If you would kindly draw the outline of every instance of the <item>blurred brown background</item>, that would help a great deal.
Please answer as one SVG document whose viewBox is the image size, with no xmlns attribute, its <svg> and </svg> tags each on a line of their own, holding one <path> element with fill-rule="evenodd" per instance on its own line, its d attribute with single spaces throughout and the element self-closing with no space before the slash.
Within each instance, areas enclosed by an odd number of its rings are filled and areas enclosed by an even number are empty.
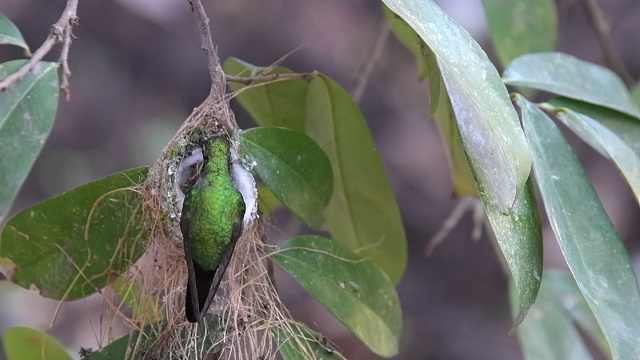
<svg viewBox="0 0 640 360">
<path fill-rule="evenodd" d="M 80 1 L 78 12 L 81 24 L 74 29 L 75 38 L 70 55 L 72 101 L 61 100 L 54 128 L 14 206 L 14 211 L 97 178 L 131 167 L 151 164 L 182 121 L 207 95 L 210 82 L 187 0 L 114 0 L 110 1 Z M 428 88 L 417 80 L 417 71 L 411 55 L 391 36 L 370 78 L 361 105 L 373 133 L 401 209 L 409 241 L 410 257 L 408 270 L 398 288 L 404 312 L 405 329 L 399 359 L 522 359 L 516 337 L 507 337 L 510 327 L 506 278 L 488 238 L 472 243 L 469 214 L 430 258 L 423 255 L 424 247 L 454 207 L 445 151 L 434 124 L 428 121 Z M 291 0 L 253 1 L 206 1 L 216 45 L 222 60 L 234 56 L 258 65 L 268 65 L 293 51 L 282 64 L 297 71 L 319 70 L 331 76 L 348 89 L 352 89 L 354 76 L 373 45 L 381 18 L 380 1 L 350 0 L 295 1 Z M 572 137 L 572 142 L 580 154 L 610 216 L 632 253 L 639 248 L 638 207 L 615 168 Z M 324 332 L 328 338 L 334 340 L 350 359 L 377 359 L 373 354 L 288 279 L 283 277 L 285 300 L 295 316 Z M 64 305 L 51 333 L 75 352 L 80 346 L 96 348 L 100 320 L 95 314 L 103 301 L 98 296 Z M 0 283 L 0 332 L 12 325 L 24 324 L 48 329 L 56 304 L 5 282 Z M 33 50 L 39 46 L 65 6 L 63 0 L 1 0 L 0 11 L 17 24 Z M 640 76 L 640 4 L 637 0 L 599 1 L 614 21 L 613 40 L 633 78 Z M 558 49 L 596 63 L 604 61 L 580 0 L 559 0 L 560 33 Z M 481 43 L 493 57 L 480 0 L 441 0 L 440 5 Z M 548 267 L 564 267 L 564 261 L 547 226 L 545 233 L 545 261 Z M 6 46 L 0 47 L 0 62 L 23 56 L 21 50 Z M 234 104 L 241 127 L 255 126 L 246 113 Z M 57 47 L 47 59 L 56 60 L 60 51 Z M 125 330 L 118 326 L 116 335 Z M 86 313 L 93 313 L 89 323 Z"/>
</svg>

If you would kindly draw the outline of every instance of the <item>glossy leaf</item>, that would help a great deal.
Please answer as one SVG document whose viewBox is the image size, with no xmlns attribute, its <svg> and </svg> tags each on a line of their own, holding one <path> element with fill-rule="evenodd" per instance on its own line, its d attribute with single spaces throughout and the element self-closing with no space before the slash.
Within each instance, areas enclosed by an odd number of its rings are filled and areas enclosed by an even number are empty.
<svg viewBox="0 0 640 360">
<path fill-rule="evenodd" d="M 640 347 L 636 346 L 640 334 L 640 289 L 627 252 L 602 206 L 577 157 L 560 131 L 545 113 L 522 97 L 518 96 L 517 101 L 522 110 L 523 124 L 534 158 L 534 174 L 552 227 L 564 256 L 580 289 L 599 324 L 610 346 L 613 360 L 640 358 Z"/>
<path fill-rule="evenodd" d="M 336 347 L 320 334 L 301 324 L 289 322 L 291 323 L 283 323 L 271 328 L 272 334 L 277 344 L 283 360 L 342 360 L 346 359 L 342 355 L 338 353 Z"/>
<path fill-rule="evenodd" d="M 348 328 L 374 352 L 385 357 L 397 355 L 402 326 L 402 317 L 399 299 L 393 285 L 384 272 L 367 259 L 354 253 L 335 241 L 316 236 L 298 236 L 277 246 L 277 251 L 273 253 L 273 258 L 288 272 L 331 313 Z"/>
<path fill-rule="evenodd" d="M 8 258 L 16 265 L 9 279 L 22 287 L 39 290 L 41 295 L 56 299 L 71 300 L 84 297 L 105 286 L 109 280 L 126 270 L 140 257 L 144 250 L 144 236 L 141 201 L 134 187 L 146 178 L 147 168 L 135 168 L 89 183 L 29 207 L 17 214 L 6 223 L 0 236 L 0 257 Z"/>
<path fill-rule="evenodd" d="M 243 131 L 241 135 L 241 150 L 255 165 L 254 169 L 280 202 L 289 208 L 300 220 L 313 227 L 320 227 L 324 222 L 323 212 L 331 197 L 333 188 L 333 178 L 331 164 L 325 153 L 313 140 L 303 133 L 285 128 L 271 127 L 262 127 Z"/>
<path fill-rule="evenodd" d="M 634 150 L 634 152 L 640 157 L 640 122 L 638 119 L 614 110 L 572 99 L 560 97 L 552 100 L 548 103 L 557 109 L 553 110 L 557 112 L 561 108 L 567 108 L 579 113 L 586 115 L 602 124 L 615 134 Z"/>
<path fill-rule="evenodd" d="M 7 17 L 0 13 L 0 45 L 5 44 L 9 44 L 18 46 L 24 48 L 28 53 L 29 48 L 21 34 L 19 30 Z M 4 77 L 6 75 L 0 75 L 0 79 Z"/>
<path fill-rule="evenodd" d="M 360 110 L 345 90 L 326 76 L 320 75 L 311 81 L 306 102 L 306 131 L 326 153 L 331 161 L 334 179 L 334 193 L 325 212 L 325 217 L 333 238 L 365 257 L 369 257 L 384 271 L 395 284 L 399 281 L 405 269 L 407 260 L 407 241 L 397 204 L 366 122 Z"/>
<path fill-rule="evenodd" d="M 5 92 L 0 93 L 0 155 L 0 203 L 0 222 L 7 213 L 17 193 L 26 177 L 50 132 L 54 120 L 58 102 L 57 67 L 55 63 L 40 62 L 23 80 L 15 84 Z M 0 78 L 17 71 L 24 61 L 20 60 L 0 64 Z"/>
<path fill-rule="evenodd" d="M 525 54 L 553 50 L 556 46 L 558 26 L 556 9 L 554 0 L 482 0 L 483 5 L 494 47 L 502 66 L 506 66 L 514 59 Z"/>
<path fill-rule="evenodd" d="M 487 195 L 493 199 L 503 213 L 507 213 L 512 206 L 528 178 L 531 166 L 531 157 L 523 134 L 518 122 L 518 117 L 497 71 L 477 42 L 461 27 L 452 20 L 431 0 L 383 0 L 386 5 L 409 24 L 436 55 L 444 83 L 450 98 L 458 126 L 459 133 L 470 165 L 476 177 L 476 181 L 482 182 Z"/>
<path fill-rule="evenodd" d="M 640 111 L 632 99 L 624 84 L 615 73 L 604 67 L 580 60 L 570 55 L 554 52 L 541 53 L 524 55 L 513 61 L 503 74 L 503 79 L 506 84 L 532 88 L 591 103 L 619 111 L 635 117 L 640 117 Z"/>
<path fill-rule="evenodd" d="M 532 182 L 528 181 L 510 212 L 505 215 L 485 192 L 483 187 L 479 185 L 478 190 L 486 211 L 490 224 L 508 267 L 511 273 L 517 297 L 515 303 L 514 328 L 520 324 L 535 301 L 540 286 L 543 262 L 541 225 L 537 209 Z"/>
<path fill-rule="evenodd" d="M 637 201 L 640 202 L 640 159 L 628 145 L 614 133 L 598 122 L 585 115 L 574 112 L 568 109 L 563 109 L 557 113 L 558 118 L 586 142 L 606 157 L 612 160 L 624 177 L 629 185 L 635 196 Z"/>
<path fill-rule="evenodd" d="M 450 99 L 441 76 L 436 56 L 427 46 L 423 50 L 428 70 L 431 75 L 429 78 L 430 96 L 430 111 L 431 115 L 435 120 L 441 135 L 446 143 L 452 172 L 453 184 L 453 191 L 456 196 L 478 196 L 475 182 L 464 151 Z"/>
<path fill-rule="evenodd" d="M 599 346 L 601 351 L 605 354 L 609 354 L 609 350 L 608 345 L 599 325 L 581 292 L 572 275 L 559 271 L 546 271 L 543 277 L 543 287 L 546 280 L 547 286 L 552 291 L 557 303 L 561 305 L 571 318 L 578 326 L 582 330 Z"/>
<path fill-rule="evenodd" d="M 306 80 L 289 79 L 251 85 L 247 86 L 237 83 L 230 83 L 231 89 L 237 92 L 236 99 L 250 114 L 259 126 L 273 126 L 284 127 L 303 132 L 305 127 L 304 121 L 305 115 L 304 106 L 308 84 Z M 224 71 L 231 75 L 248 77 L 252 76 L 283 73 L 290 73 L 291 71 L 283 67 L 266 68 L 252 65 L 236 58 L 229 58 L 224 64 Z"/>
<path fill-rule="evenodd" d="M 21 326 L 15 326 L 6 330 L 3 335 L 3 344 L 7 360 L 32 360 L 36 359 L 51 360 L 71 360 L 71 357 L 58 341 L 46 333 L 38 329 Z"/>
<path fill-rule="evenodd" d="M 545 360 L 552 359 L 575 360 L 591 360 L 591 356 L 572 320 L 571 316 L 563 306 L 563 300 L 567 303 L 576 303 L 576 297 L 581 298 L 581 294 L 565 294 L 562 298 L 555 287 L 554 280 L 545 273 L 537 300 L 526 319 L 518 326 L 517 333 L 525 360 Z"/>
<path fill-rule="evenodd" d="M 400 17 L 391 11 L 388 7 L 383 5 L 383 12 L 393 32 L 400 41 L 414 54 L 418 68 L 419 77 L 421 80 L 428 77 L 428 67 L 423 55 L 424 43 L 414 30 Z"/>
</svg>

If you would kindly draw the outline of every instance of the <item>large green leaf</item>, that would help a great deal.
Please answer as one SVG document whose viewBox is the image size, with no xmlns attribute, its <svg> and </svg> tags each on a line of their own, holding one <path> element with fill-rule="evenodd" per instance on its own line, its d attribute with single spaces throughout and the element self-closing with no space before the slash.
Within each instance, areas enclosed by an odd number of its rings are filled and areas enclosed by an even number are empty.
<svg viewBox="0 0 640 360">
<path fill-rule="evenodd" d="M 303 133 L 285 128 L 273 127 L 263 127 L 242 131 L 241 136 L 241 150 L 255 165 L 255 169 L 260 177 L 282 204 L 288 207 L 301 220 L 313 227 L 320 227 L 324 222 L 323 211 L 331 198 L 333 187 L 333 180 L 331 164 L 325 153 L 313 140 Z"/>
<path fill-rule="evenodd" d="M 606 157 L 612 160 L 624 177 L 629 185 L 635 196 L 637 201 L 640 202 L 640 159 L 629 145 L 628 145 L 614 133 L 606 127 L 588 116 L 574 112 L 568 109 L 561 109 L 557 114 L 558 118 L 570 128 L 587 143 Z"/>
<path fill-rule="evenodd" d="M 575 154 L 562 134 L 549 117 L 541 110 L 518 95 L 517 101 L 522 110 L 524 128 L 533 154 L 534 164 L 534 174 L 553 230 L 563 253 L 581 291 L 599 323 L 611 349 L 613 359 L 640 359 L 640 347 L 636 346 L 640 334 L 640 289 L 626 250 L 609 219 Z"/>
<path fill-rule="evenodd" d="M 635 117 L 640 117 L 640 111 L 632 99 L 624 84 L 617 75 L 608 69 L 576 58 L 566 54 L 554 52 L 546 52 L 544 53 L 530 54 L 522 56 L 513 61 L 503 74 L 503 79 L 506 84 L 537 89 L 617 110 Z"/>
<path fill-rule="evenodd" d="M 24 48 L 28 53 L 29 48 L 21 34 L 19 30 L 7 17 L 0 13 L 0 45 L 5 44 L 9 44 L 18 46 Z M 5 75 L 0 75 L 0 79 L 4 77 Z"/>
<path fill-rule="evenodd" d="M 369 347 L 374 352 L 385 357 L 397 355 L 402 328 L 402 317 L 399 299 L 393 285 L 385 273 L 367 259 L 352 252 L 335 241 L 316 236 L 298 236 L 279 245 L 273 255 L 274 259 L 288 272 L 294 276 L 306 290 L 316 298 L 321 304 Z"/>
<path fill-rule="evenodd" d="M 554 50 L 557 39 L 557 14 L 554 0 L 482 0 L 495 50 L 502 65 L 506 66 L 514 59 L 522 55 L 529 53 Z"/>
<path fill-rule="evenodd" d="M 437 59 L 435 55 L 415 32 L 404 20 L 383 5 L 383 11 L 393 31 L 403 44 L 409 48 L 416 57 L 419 73 L 421 79 L 427 78 L 428 74 L 432 74 L 428 77 L 430 88 L 430 115 L 434 118 L 447 147 L 451 168 L 453 184 L 453 191 L 456 196 L 477 196 L 476 186 L 465 155 L 451 104 L 437 64 Z"/>
<path fill-rule="evenodd" d="M 454 194 L 458 196 L 478 196 L 477 191 L 476 184 L 464 151 L 451 102 L 441 75 L 436 56 L 426 45 L 423 49 L 423 58 L 427 65 L 428 70 L 431 75 L 429 78 L 430 96 L 430 111 L 431 115 L 435 120 L 441 135 L 446 143 L 452 172 L 453 186 Z"/>
<path fill-rule="evenodd" d="M 7 213 L 18 191 L 26 177 L 50 132 L 55 116 L 58 100 L 57 72 L 55 63 L 39 62 L 33 71 L 27 74 L 23 80 L 15 84 L 5 92 L 0 93 L 0 185 L 0 222 Z M 24 64 L 24 60 L 18 60 L 0 64 L 0 79 L 18 70 L 20 66 Z"/>
<path fill-rule="evenodd" d="M 306 131 L 327 154 L 332 164 L 334 180 L 334 193 L 324 215 L 334 239 L 365 257 L 369 257 L 384 271 L 395 284 L 399 281 L 405 269 L 407 260 L 407 248 L 406 237 L 397 204 L 366 122 L 360 110 L 345 90 L 326 76 L 320 75 L 311 81 L 306 102 Z"/>
<path fill-rule="evenodd" d="M 300 131 L 304 131 L 305 126 L 304 121 L 305 115 L 304 106 L 308 82 L 300 79 L 289 79 L 247 86 L 237 83 L 230 83 L 231 89 L 237 92 L 235 97 L 260 126 L 274 126 L 285 127 Z M 291 71 L 283 67 L 266 68 L 253 65 L 232 57 L 224 62 L 224 71 L 231 75 L 249 77 L 259 75 L 290 73 Z"/>
<path fill-rule="evenodd" d="M 0 256 L 11 260 L 15 265 L 8 278 L 20 286 L 38 290 L 44 296 L 56 299 L 71 300 L 84 297 L 95 292 L 128 268 L 140 257 L 143 251 L 144 228 L 140 198 L 135 186 L 146 178 L 147 167 L 127 170 L 81 186 L 61 195 L 43 201 L 23 210 L 8 221 L 0 235 Z"/>
<path fill-rule="evenodd" d="M 512 276 L 517 297 L 515 309 L 517 313 L 514 317 L 514 327 L 520 324 L 535 301 L 540 286 L 543 262 L 541 225 L 537 210 L 537 206 L 533 190 L 532 182 L 528 181 L 510 212 L 506 215 L 502 213 L 497 205 L 487 196 L 482 186 L 478 187 L 480 198 L 484 205 L 489 221 Z"/>
<path fill-rule="evenodd" d="M 516 331 L 526 360 L 545 360 L 552 359 L 575 360 L 592 360 L 591 356 L 572 320 L 571 315 L 565 308 L 565 304 L 575 305 L 582 297 L 581 293 L 567 294 L 559 294 L 555 282 L 556 278 L 545 272 L 537 300 L 526 319 L 520 325 Z"/>
<path fill-rule="evenodd" d="M 546 271 L 543 275 L 543 287 L 546 280 L 547 289 L 553 292 L 557 303 L 562 305 L 563 308 L 575 323 L 591 338 L 604 354 L 610 353 L 608 345 L 600 327 L 589 306 L 571 274 L 559 271 Z"/>
<path fill-rule="evenodd" d="M 6 330 L 3 335 L 3 344 L 7 360 L 33 360 L 37 359 L 48 360 L 71 360 L 72 358 L 62 346 L 52 337 L 48 334 L 38 329 L 21 326 L 16 326 Z"/>
<path fill-rule="evenodd" d="M 550 100 L 549 104 L 555 108 L 554 111 L 558 111 L 562 108 L 567 108 L 579 113 L 586 115 L 602 124 L 615 134 L 633 149 L 636 154 L 640 157 L 640 121 L 636 118 L 611 109 L 587 103 L 577 100 L 561 97 Z"/>
<path fill-rule="evenodd" d="M 414 54 L 418 68 L 419 78 L 424 79 L 428 77 L 428 68 L 423 52 L 424 43 L 414 30 L 400 17 L 394 13 L 387 7 L 383 5 L 383 12 L 393 32 L 400 41 Z"/>
<path fill-rule="evenodd" d="M 270 329 L 278 345 L 279 350 L 283 360 L 343 360 L 345 359 L 335 348 L 329 341 L 320 334 L 301 324 L 290 322 L 283 323 Z"/>
<path fill-rule="evenodd" d="M 514 204 L 530 173 L 531 159 L 524 136 L 518 122 L 518 117 L 497 71 L 477 42 L 461 27 L 452 20 L 431 0 L 384 0 L 385 4 L 409 24 L 416 31 L 437 57 L 440 70 L 448 93 L 458 126 L 458 130 L 470 165 L 476 177 L 476 181 L 482 183 L 487 195 L 493 199 L 502 213 L 507 213 Z"/>
</svg>

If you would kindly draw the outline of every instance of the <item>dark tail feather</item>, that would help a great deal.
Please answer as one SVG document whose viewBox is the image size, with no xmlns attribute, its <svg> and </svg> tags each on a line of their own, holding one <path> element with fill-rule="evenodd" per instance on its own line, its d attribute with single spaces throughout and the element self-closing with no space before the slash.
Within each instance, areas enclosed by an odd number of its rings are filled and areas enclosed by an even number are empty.
<svg viewBox="0 0 640 360">
<path fill-rule="evenodd" d="M 200 321 L 206 313 L 210 305 L 207 301 L 215 275 L 215 271 L 205 271 L 194 262 L 194 274 L 189 274 L 189 276 L 194 276 L 194 281 L 188 280 L 186 292 L 185 307 L 186 317 L 188 321 L 194 323 Z M 195 284 L 195 297 L 192 293 L 192 288 Z"/>
</svg>

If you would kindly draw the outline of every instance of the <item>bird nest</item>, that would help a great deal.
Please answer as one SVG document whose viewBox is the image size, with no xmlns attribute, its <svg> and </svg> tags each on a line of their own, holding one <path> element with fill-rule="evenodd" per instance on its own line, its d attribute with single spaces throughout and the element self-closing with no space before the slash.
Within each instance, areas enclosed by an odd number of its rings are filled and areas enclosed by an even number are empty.
<svg viewBox="0 0 640 360">
<path fill-rule="evenodd" d="M 232 148 L 238 150 L 238 132 L 233 115 L 226 99 L 215 99 L 210 96 L 204 103 L 194 110 L 165 148 L 157 162 L 151 167 L 147 178 L 140 188 L 144 212 L 144 221 L 149 235 L 146 253 L 131 267 L 126 277 L 139 287 L 140 299 L 151 299 L 150 311 L 141 311 L 123 319 L 137 335 L 129 337 L 128 357 L 138 359 L 274 359 L 278 349 L 276 334 L 295 334 L 295 327 L 280 300 L 273 283 L 273 271 L 269 256 L 271 246 L 266 243 L 261 219 L 256 215 L 239 240 L 218 293 L 204 321 L 194 324 L 187 322 L 184 313 L 185 290 L 187 269 L 179 224 L 184 195 L 180 187 L 185 181 L 183 164 L 203 136 L 226 136 L 230 141 Z M 197 174 L 199 170 L 198 163 L 192 161 L 187 164 Z"/>
</svg>

